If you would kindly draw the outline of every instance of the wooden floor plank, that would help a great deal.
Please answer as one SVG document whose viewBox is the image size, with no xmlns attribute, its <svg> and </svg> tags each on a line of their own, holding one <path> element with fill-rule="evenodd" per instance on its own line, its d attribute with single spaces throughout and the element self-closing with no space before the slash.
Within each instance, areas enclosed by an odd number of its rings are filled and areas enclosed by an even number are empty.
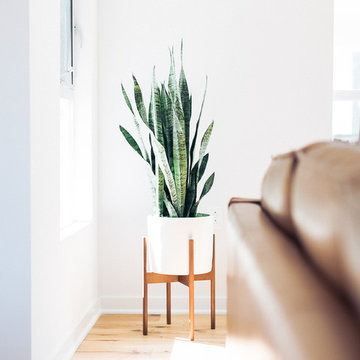
<svg viewBox="0 0 360 360">
<path fill-rule="evenodd" d="M 143 336 L 142 331 L 142 315 L 107 314 L 101 316 L 79 347 L 71 360 L 106 360 L 129 359 L 170 359 L 175 339 L 180 338 L 186 339 L 188 336 L 188 315 L 172 315 L 172 324 L 166 325 L 166 315 L 149 315 L 149 331 L 147 336 Z M 221 315 L 216 316 L 216 330 L 210 330 L 210 315 L 195 315 L 195 343 L 205 344 L 223 347 L 225 345 L 226 327 L 226 315 Z"/>
</svg>

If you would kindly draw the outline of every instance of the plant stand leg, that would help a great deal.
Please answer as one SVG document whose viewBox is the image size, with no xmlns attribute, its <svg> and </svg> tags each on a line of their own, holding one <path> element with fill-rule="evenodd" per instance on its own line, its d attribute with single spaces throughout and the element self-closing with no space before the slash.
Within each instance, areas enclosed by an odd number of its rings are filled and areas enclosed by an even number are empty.
<svg viewBox="0 0 360 360">
<path fill-rule="evenodd" d="M 143 305 L 143 335 L 147 335 L 148 333 L 148 293 L 147 272 L 147 245 L 146 238 L 144 238 L 144 260 L 143 258 L 144 266 L 144 284 Z"/>
<path fill-rule="evenodd" d="M 171 324 L 171 283 L 169 282 L 167 283 L 166 284 L 166 288 L 167 296 L 166 294 L 167 300 L 167 324 Z"/>
<path fill-rule="evenodd" d="M 193 240 L 189 240 L 189 339 L 194 342 L 194 244 Z"/>
<path fill-rule="evenodd" d="M 212 262 L 211 281 L 211 329 L 215 329 L 215 233 L 213 236 L 213 257 Z"/>
</svg>

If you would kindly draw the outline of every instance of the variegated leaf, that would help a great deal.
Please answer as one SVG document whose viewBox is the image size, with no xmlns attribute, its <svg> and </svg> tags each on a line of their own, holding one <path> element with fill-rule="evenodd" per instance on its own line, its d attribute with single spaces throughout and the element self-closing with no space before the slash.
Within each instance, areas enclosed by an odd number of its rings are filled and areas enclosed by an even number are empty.
<svg viewBox="0 0 360 360">
<path fill-rule="evenodd" d="M 171 52 L 170 53 L 170 68 L 168 80 L 168 84 L 169 94 L 173 102 L 175 99 L 178 95 L 177 84 L 175 70 L 175 63 L 174 59 L 173 48 L 168 50 Z"/>
<path fill-rule="evenodd" d="M 194 166 L 191 172 L 190 176 L 190 180 L 187 188 L 185 204 L 184 215 L 186 217 L 190 216 L 190 212 L 195 202 L 196 198 L 196 194 L 197 184 L 196 180 L 198 169 L 198 161 Z"/>
<path fill-rule="evenodd" d="M 126 103 L 132 114 L 135 115 L 135 114 L 132 107 L 131 103 L 124 87 L 122 83 L 121 85 L 122 93 Z"/>
<path fill-rule="evenodd" d="M 206 154 L 203 158 L 199 171 L 199 175 L 198 180 L 199 182 L 202 178 L 204 173 L 208 162 L 209 154 Z"/>
<path fill-rule="evenodd" d="M 163 216 L 164 208 L 164 176 L 160 168 L 161 167 L 157 167 L 156 175 L 157 179 L 157 208 L 158 216 Z"/>
<path fill-rule="evenodd" d="M 163 132 L 163 128 L 161 114 L 160 92 L 160 90 L 156 82 L 155 75 L 155 68 L 154 66 L 153 72 L 153 76 L 151 96 L 152 112 L 152 116 L 154 124 L 155 135 L 158 141 L 164 146 Z"/>
<path fill-rule="evenodd" d="M 162 145 L 156 138 L 154 133 L 149 130 L 153 146 L 154 153 L 156 161 L 164 175 L 165 182 L 169 190 L 172 203 L 173 203 L 176 208 L 179 206 L 178 201 L 178 197 L 177 195 L 175 181 L 168 162 L 165 149 Z"/>
<path fill-rule="evenodd" d="M 190 215 L 192 216 L 196 216 L 197 212 L 197 209 L 201 200 L 210 190 L 213 185 L 214 181 L 215 173 L 212 173 L 205 183 L 200 197 L 198 201 L 194 204 L 192 210 L 191 208 Z"/>
<path fill-rule="evenodd" d="M 189 96 L 189 91 L 183 65 L 183 40 L 181 43 L 181 68 L 179 80 L 179 88 L 182 108 L 184 119 L 184 126 L 186 141 L 186 142 L 187 153 L 189 157 L 189 146 L 190 128 L 191 106 L 191 102 L 190 104 L 191 99 Z M 188 161 L 189 163 L 189 159 L 188 157 Z"/>
<path fill-rule="evenodd" d="M 206 151 L 207 146 L 209 142 L 212 131 L 214 125 L 214 121 L 213 120 L 206 130 L 201 141 L 200 147 L 199 160 L 200 165 L 202 161 L 205 153 Z M 198 176 L 199 178 L 199 175 Z"/>
<path fill-rule="evenodd" d="M 166 150 L 168 160 L 172 173 L 173 171 L 173 138 L 172 140 L 173 135 L 172 126 L 169 117 L 169 103 L 168 99 L 169 97 L 166 91 L 164 83 L 161 85 L 160 100 L 160 110 L 163 128 L 164 146 Z"/>
<path fill-rule="evenodd" d="M 143 155 L 142 154 L 139 146 L 133 137 L 125 128 L 120 125 L 119 126 L 120 130 L 123 135 L 124 136 L 126 140 L 133 149 L 144 159 Z"/>
<path fill-rule="evenodd" d="M 174 150 L 173 148 L 174 164 L 174 176 L 179 203 L 179 207 L 176 208 L 180 216 L 183 216 L 185 201 L 186 194 L 187 176 L 187 158 L 185 136 L 184 132 L 174 110 L 173 115 L 174 122 L 173 135 L 173 142 Z"/>
<path fill-rule="evenodd" d="M 131 103 L 124 87 L 123 84 L 121 84 L 122 92 L 126 103 L 133 115 L 133 119 L 137 132 L 138 136 L 140 140 L 139 145 L 140 149 L 145 160 L 149 162 L 150 161 L 148 153 L 144 144 L 140 128 L 139 123 L 133 110 Z"/>
<path fill-rule="evenodd" d="M 140 87 L 134 75 L 133 74 L 134 90 L 134 94 L 136 106 L 138 111 L 141 118 L 145 124 L 148 124 L 147 116 L 145 106 L 143 100 L 142 92 Z"/>
<path fill-rule="evenodd" d="M 195 133 L 193 138 L 190 150 L 190 167 L 191 169 L 194 159 L 194 152 L 197 139 L 199 126 L 202 113 L 204 104 L 206 98 L 207 86 L 208 82 L 208 78 L 206 76 L 206 81 L 204 93 L 201 106 L 199 116 L 196 125 Z"/>
<path fill-rule="evenodd" d="M 169 200 L 165 194 L 164 199 L 164 203 L 168 212 L 171 218 L 172 217 L 178 217 L 178 215 L 176 211 L 176 210 L 173 205 Z"/>
</svg>

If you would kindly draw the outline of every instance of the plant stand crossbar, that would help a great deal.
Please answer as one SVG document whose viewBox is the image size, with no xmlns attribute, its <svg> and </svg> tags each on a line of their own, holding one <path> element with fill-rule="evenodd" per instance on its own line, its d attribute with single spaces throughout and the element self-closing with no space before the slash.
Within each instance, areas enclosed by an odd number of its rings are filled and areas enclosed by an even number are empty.
<svg viewBox="0 0 360 360">
<path fill-rule="evenodd" d="M 211 284 L 211 329 L 215 329 L 215 235 L 213 235 L 213 250 L 212 267 L 210 272 L 201 274 L 194 274 L 194 241 L 189 239 L 189 271 L 188 275 L 168 275 L 151 272 L 147 272 L 147 241 L 144 237 L 144 285 L 143 308 L 143 335 L 148 335 L 148 284 L 161 283 L 166 283 L 167 315 L 167 324 L 171 324 L 171 282 L 179 282 L 185 285 L 189 288 L 189 338 L 192 342 L 194 339 L 194 281 L 206 280 L 210 280 Z"/>
</svg>

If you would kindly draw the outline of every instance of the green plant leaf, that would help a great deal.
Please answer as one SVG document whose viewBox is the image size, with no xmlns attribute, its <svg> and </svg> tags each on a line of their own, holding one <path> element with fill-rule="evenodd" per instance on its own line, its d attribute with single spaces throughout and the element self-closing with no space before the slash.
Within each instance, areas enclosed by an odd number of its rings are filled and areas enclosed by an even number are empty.
<svg viewBox="0 0 360 360">
<path fill-rule="evenodd" d="M 168 84 L 169 94 L 173 102 L 175 102 L 175 100 L 178 95 L 177 84 L 175 70 L 175 64 L 173 48 L 168 50 L 170 51 L 170 67 L 168 80 Z"/>
<path fill-rule="evenodd" d="M 190 176 L 190 180 L 189 184 L 187 188 L 186 197 L 185 203 L 184 216 L 187 217 L 190 215 L 190 211 L 195 202 L 197 185 L 196 178 L 198 170 L 198 161 L 194 166 L 191 172 Z"/>
<path fill-rule="evenodd" d="M 198 131 L 201 117 L 205 100 L 207 91 L 208 78 L 206 76 L 206 81 L 204 93 L 201 106 L 199 116 L 196 125 L 196 127 L 190 150 L 190 168 L 191 168 L 193 163 L 194 157 L 194 151 L 197 139 Z"/>
<path fill-rule="evenodd" d="M 178 215 L 176 211 L 176 210 L 173 205 L 169 200 L 166 195 L 165 193 L 164 199 L 164 203 L 168 212 L 171 218 L 172 217 L 178 217 Z"/>
<path fill-rule="evenodd" d="M 190 212 L 195 202 L 196 197 L 197 193 L 197 187 L 198 183 L 201 179 L 202 178 L 206 168 L 208 162 L 209 154 L 206 154 L 203 158 L 199 171 L 199 176 L 197 180 L 199 161 L 196 162 L 191 172 L 190 179 L 190 183 L 187 189 L 186 199 L 185 212 L 185 216 L 190 216 Z"/>
<path fill-rule="evenodd" d="M 170 193 L 172 203 L 173 203 L 176 208 L 178 205 L 178 200 L 174 178 L 169 165 L 167 158 L 166 152 L 164 146 L 157 140 L 155 135 L 153 131 L 149 127 L 148 123 L 145 123 L 146 127 L 150 137 L 151 145 L 155 157 L 155 161 L 158 165 L 163 173 L 165 181 Z"/>
<path fill-rule="evenodd" d="M 149 134 L 151 139 L 152 148 L 154 153 L 156 163 L 157 163 L 163 173 L 165 181 L 170 193 L 172 203 L 173 203 L 176 208 L 178 205 L 178 197 L 176 191 L 175 181 L 168 162 L 166 152 L 164 146 L 157 140 L 155 135 L 153 131 L 149 128 L 149 124 L 145 121 L 144 123 Z"/>
<path fill-rule="evenodd" d="M 213 172 L 206 181 L 203 188 L 199 201 L 209 192 L 213 185 L 215 176 L 215 172 Z"/>
<path fill-rule="evenodd" d="M 178 198 L 178 204 L 177 211 L 179 216 L 183 216 L 186 195 L 187 175 L 187 154 L 186 149 L 185 134 L 182 128 L 179 120 L 176 115 L 175 110 L 173 110 L 173 119 L 174 125 L 173 132 L 173 142 L 174 150 L 173 148 L 174 166 L 174 176 Z"/>
<path fill-rule="evenodd" d="M 164 189 L 164 176 L 160 168 L 161 167 L 157 167 L 156 178 L 157 176 L 157 215 L 159 216 L 163 216 L 164 214 L 164 194 L 165 196 Z"/>
<path fill-rule="evenodd" d="M 143 155 L 142 154 L 139 146 L 133 137 L 125 128 L 120 125 L 119 126 L 120 130 L 123 135 L 124 136 L 126 140 L 133 149 L 144 159 Z"/>
<path fill-rule="evenodd" d="M 171 200 L 176 209 L 178 206 L 178 197 L 177 195 L 175 181 L 168 162 L 165 149 L 160 142 L 156 139 L 155 134 L 148 129 L 151 137 L 155 158 L 158 165 L 163 173 L 165 181 L 170 193 Z"/>
<path fill-rule="evenodd" d="M 189 102 L 189 118 L 191 121 L 192 111 L 192 95 L 190 95 Z"/>
<path fill-rule="evenodd" d="M 200 165 L 202 161 L 205 153 L 206 151 L 207 146 L 209 142 L 212 131 L 214 125 L 214 121 L 212 121 L 206 130 L 202 138 L 200 146 L 199 161 Z"/>
<path fill-rule="evenodd" d="M 155 170 L 156 164 L 155 157 L 153 149 L 152 141 L 151 140 L 151 136 L 149 135 L 150 152 L 150 160 L 149 162 L 151 166 L 153 172 L 155 175 Z"/>
<path fill-rule="evenodd" d="M 149 162 L 149 156 L 145 146 L 144 143 L 140 129 L 139 123 L 134 112 L 130 101 L 123 85 L 124 84 L 121 84 L 122 92 L 126 103 L 133 115 L 133 119 L 140 141 L 139 146 L 142 153 L 144 159 Z"/>
<path fill-rule="evenodd" d="M 152 132 L 156 131 L 154 129 L 153 114 L 152 105 L 153 107 L 152 101 L 149 102 L 148 119 L 148 125 Z M 151 100 L 153 96 L 152 92 L 151 91 Z"/>
<path fill-rule="evenodd" d="M 152 116 L 154 124 L 155 135 L 158 141 L 163 145 L 164 145 L 163 133 L 163 127 L 161 115 L 161 109 L 160 90 L 156 82 L 155 73 L 155 68 L 154 66 L 153 72 L 153 76 L 151 96 L 152 112 Z"/>
<path fill-rule="evenodd" d="M 128 107 L 134 116 L 135 116 L 135 114 L 132 107 L 131 103 L 127 94 L 123 85 L 122 83 L 121 85 L 122 93 L 126 103 Z"/>
<path fill-rule="evenodd" d="M 206 168 L 208 162 L 209 154 L 206 154 L 203 158 L 199 171 L 199 176 L 198 180 L 199 182 L 202 178 Z"/>
<path fill-rule="evenodd" d="M 173 132 L 171 118 L 171 100 L 165 88 L 163 83 L 161 87 L 160 97 L 160 101 L 161 107 L 160 106 L 163 129 L 164 144 L 166 151 L 169 164 L 172 172 L 174 171 L 173 156 Z"/>
<path fill-rule="evenodd" d="M 173 49 L 174 48 L 170 49 L 170 68 L 168 80 L 168 84 L 169 94 L 171 99 L 172 105 L 175 109 L 176 114 L 179 120 L 183 130 L 185 129 L 185 120 L 181 102 L 180 93 L 178 87 L 175 71 L 175 66 L 174 53 Z"/>
<path fill-rule="evenodd" d="M 184 118 L 184 126 L 186 142 L 186 146 L 188 157 L 188 163 L 189 161 L 189 146 L 190 128 L 191 106 L 191 98 L 189 95 L 189 91 L 187 82 L 183 66 L 183 40 L 181 43 L 181 68 L 179 80 L 179 86 L 181 102 Z"/>
<path fill-rule="evenodd" d="M 147 116 L 145 106 L 143 100 L 142 92 L 140 87 L 134 75 L 133 74 L 134 90 L 134 94 L 136 106 L 138 111 L 141 118 L 145 124 L 148 124 Z"/>
<path fill-rule="evenodd" d="M 190 212 L 190 216 L 196 216 L 198 206 L 202 198 L 209 192 L 213 185 L 214 181 L 215 173 L 212 173 L 205 183 L 200 197 L 198 201 L 194 204 Z"/>
<path fill-rule="evenodd" d="M 150 161 L 153 173 L 155 174 L 156 165 L 155 162 L 155 157 L 152 144 L 151 137 L 149 133 L 148 138 L 150 146 Z M 148 125 L 151 131 L 154 132 L 154 126 L 152 118 L 152 105 L 151 100 L 149 104 L 148 117 Z"/>
<path fill-rule="evenodd" d="M 150 185 L 151 192 L 152 198 L 153 208 L 156 212 L 157 207 L 157 203 L 156 188 L 156 180 L 155 171 L 153 172 L 150 163 L 149 165 L 146 170 L 147 170 L 147 173 Z"/>
</svg>

